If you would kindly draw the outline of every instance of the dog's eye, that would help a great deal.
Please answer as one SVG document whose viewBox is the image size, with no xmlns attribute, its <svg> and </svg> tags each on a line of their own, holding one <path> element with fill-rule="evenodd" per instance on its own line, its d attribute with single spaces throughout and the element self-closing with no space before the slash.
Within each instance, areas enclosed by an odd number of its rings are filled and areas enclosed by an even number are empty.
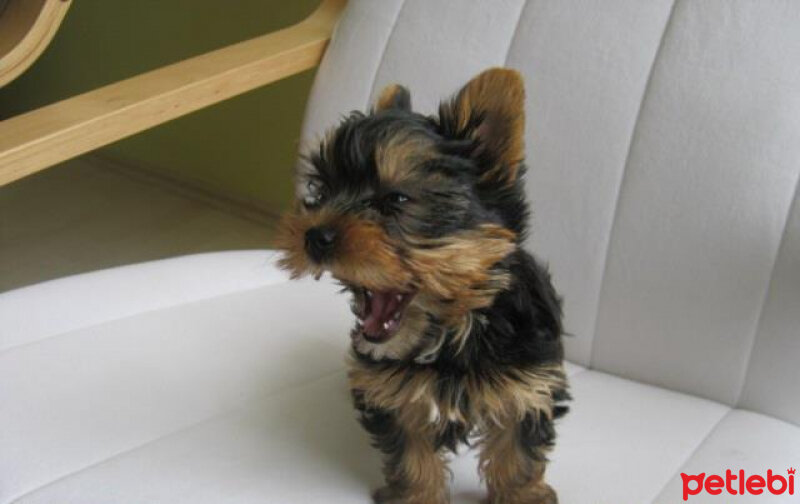
<svg viewBox="0 0 800 504">
<path fill-rule="evenodd" d="M 410 197 L 405 194 L 398 192 L 391 192 L 384 195 L 374 202 L 374 207 L 378 209 L 382 215 L 395 215 L 400 213 L 404 204 L 410 201 Z"/>
<path fill-rule="evenodd" d="M 410 201 L 410 197 L 405 194 L 398 192 L 393 192 L 388 194 L 385 198 L 386 201 L 392 204 L 402 204 Z"/>
</svg>

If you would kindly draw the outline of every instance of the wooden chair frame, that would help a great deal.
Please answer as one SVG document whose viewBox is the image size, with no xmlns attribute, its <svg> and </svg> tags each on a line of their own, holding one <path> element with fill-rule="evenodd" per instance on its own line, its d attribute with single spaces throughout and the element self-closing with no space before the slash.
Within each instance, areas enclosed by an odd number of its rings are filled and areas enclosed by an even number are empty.
<svg viewBox="0 0 800 504">
<path fill-rule="evenodd" d="M 0 122 L 0 186 L 11 182 L 77 156 L 192 112 L 316 66 L 321 58 L 347 0 L 323 0 L 315 12 L 296 25 L 198 56 L 93 90 Z M 54 3 L 68 3 L 61 0 L 43 0 Z"/>
<path fill-rule="evenodd" d="M 0 87 L 10 82 L 31 66 L 49 44 L 59 27 L 70 6 L 70 0 L 0 0 Z"/>
</svg>

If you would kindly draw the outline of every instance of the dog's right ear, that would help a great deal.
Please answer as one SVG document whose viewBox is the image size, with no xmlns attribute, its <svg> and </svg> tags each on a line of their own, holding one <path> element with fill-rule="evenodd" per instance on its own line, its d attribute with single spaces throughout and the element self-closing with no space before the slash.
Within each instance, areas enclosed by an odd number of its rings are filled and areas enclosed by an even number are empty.
<svg viewBox="0 0 800 504">
<path fill-rule="evenodd" d="M 411 111 L 411 98 L 408 89 L 398 84 L 392 84 L 385 87 L 381 92 L 375 104 L 374 109 L 375 112 L 392 109 L 402 110 L 407 111 Z"/>
</svg>

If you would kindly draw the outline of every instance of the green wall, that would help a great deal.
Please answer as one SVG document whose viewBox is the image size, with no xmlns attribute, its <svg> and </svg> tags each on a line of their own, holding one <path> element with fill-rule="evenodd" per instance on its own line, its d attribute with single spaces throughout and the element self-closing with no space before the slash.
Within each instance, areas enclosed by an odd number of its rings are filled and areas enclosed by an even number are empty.
<svg viewBox="0 0 800 504">
<path fill-rule="evenodd" d="M 75 0 L 52 44 L 32 68 L 15 81 L 0 90 L 0 120 L 67 97 L 195 55 L 288 26 L 302 19 L 313 11 L 320 0 L 241 0 L 224 2 L 215 0 Z M 266 209 L 278 209 L 290 199 L 292 183 L 291 178 L 305 102 L 314 76 L 308 71 L 192 114 L 104 148 L 99 153 L 149 168 Z"/>
</svg>

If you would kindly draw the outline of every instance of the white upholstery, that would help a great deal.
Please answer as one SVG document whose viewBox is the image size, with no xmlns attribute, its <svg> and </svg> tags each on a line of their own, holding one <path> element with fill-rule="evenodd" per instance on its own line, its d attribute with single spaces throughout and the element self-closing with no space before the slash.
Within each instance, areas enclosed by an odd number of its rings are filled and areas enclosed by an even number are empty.
<svg viewBox="0 0 800 504">
<path fill-rule="evenodd" d="M 737 403 L 776 259 L 800 172 L 800 75 L 794 62 L 800 62 L 800 5 L 796 2 L 774 3 L 765 9 L 761 2 L 678 2 L 656 63 L 632 142 L 625 177 L 620 191 L 595 332 L 592 366 L 733 404 Z"/>
<path fill-rule="evenodd" d="M 162 309 L 220 295 L 285 282 L 285 275 L 273 268 L 274 252 L 241 251 L 224 254 L 202 254 L 111 269 L 43 283 L 31 287 L 14 290 L 3 294 L 3 301 L 0 305 L 0 318 L 3 322 L 3 329 L 0 335 L 0 351 L 64 333 L 145 312 Z M 124 285 L 119 284 L 121 278 L 125 279 Z"/>
<path fill-rule="evenodd" d="M 302 137 L 307 144 L 351 109 L 364 109 L 386 83 L 407 84 L 418 111 L 434 112 L 437 102 L 485 67 L 505 64 L 522 70 L 527 84 L 528 191 L 534 211 L 530 248 L 551 265 L 556 285 L 565 296 L 568 353 L 574 398 L 571 413 L 563 419 L 548 475 L 564 503 L 681 502 L 681 472 L 723 474 L 728 467 L 758 474 L 800 465 L 800 207 L 800 2 L 789 0 L 592 0 L 460 2 L 437 0 L 351 0 L 316 78 Z M 232 253 L 189 257 L 93 273 L 0 294 L 0 503 L 367 503 L 369 489 L 380 483 L 379 456 L 355 421 L 346 389 L 343 359 L 351 316 L 330 282 L 290 282 L 273 266 L 270 253 Z M 471 451 L 453 460 L 455 503 L 478 502 L 483 496 Z M 702 494 L 689 502 L 730 502 L 731 496 Z M 786 494 L 763 502 L 793 502 Z"/>
<path fill-rule="evenodd" d="M 784 239 L 775 264 L 770 286 L 761 315 L 758 337 L 755 341 L 740 402 L 743 407 L 773 415 L 800 425 L 800 402 L 798 398 L 798 384 L 800 380 L 800 368 L 797 364 L 800 349 L 800 195 L 795 195 L 792 212 L 784 233 Z"/>
</svg>

